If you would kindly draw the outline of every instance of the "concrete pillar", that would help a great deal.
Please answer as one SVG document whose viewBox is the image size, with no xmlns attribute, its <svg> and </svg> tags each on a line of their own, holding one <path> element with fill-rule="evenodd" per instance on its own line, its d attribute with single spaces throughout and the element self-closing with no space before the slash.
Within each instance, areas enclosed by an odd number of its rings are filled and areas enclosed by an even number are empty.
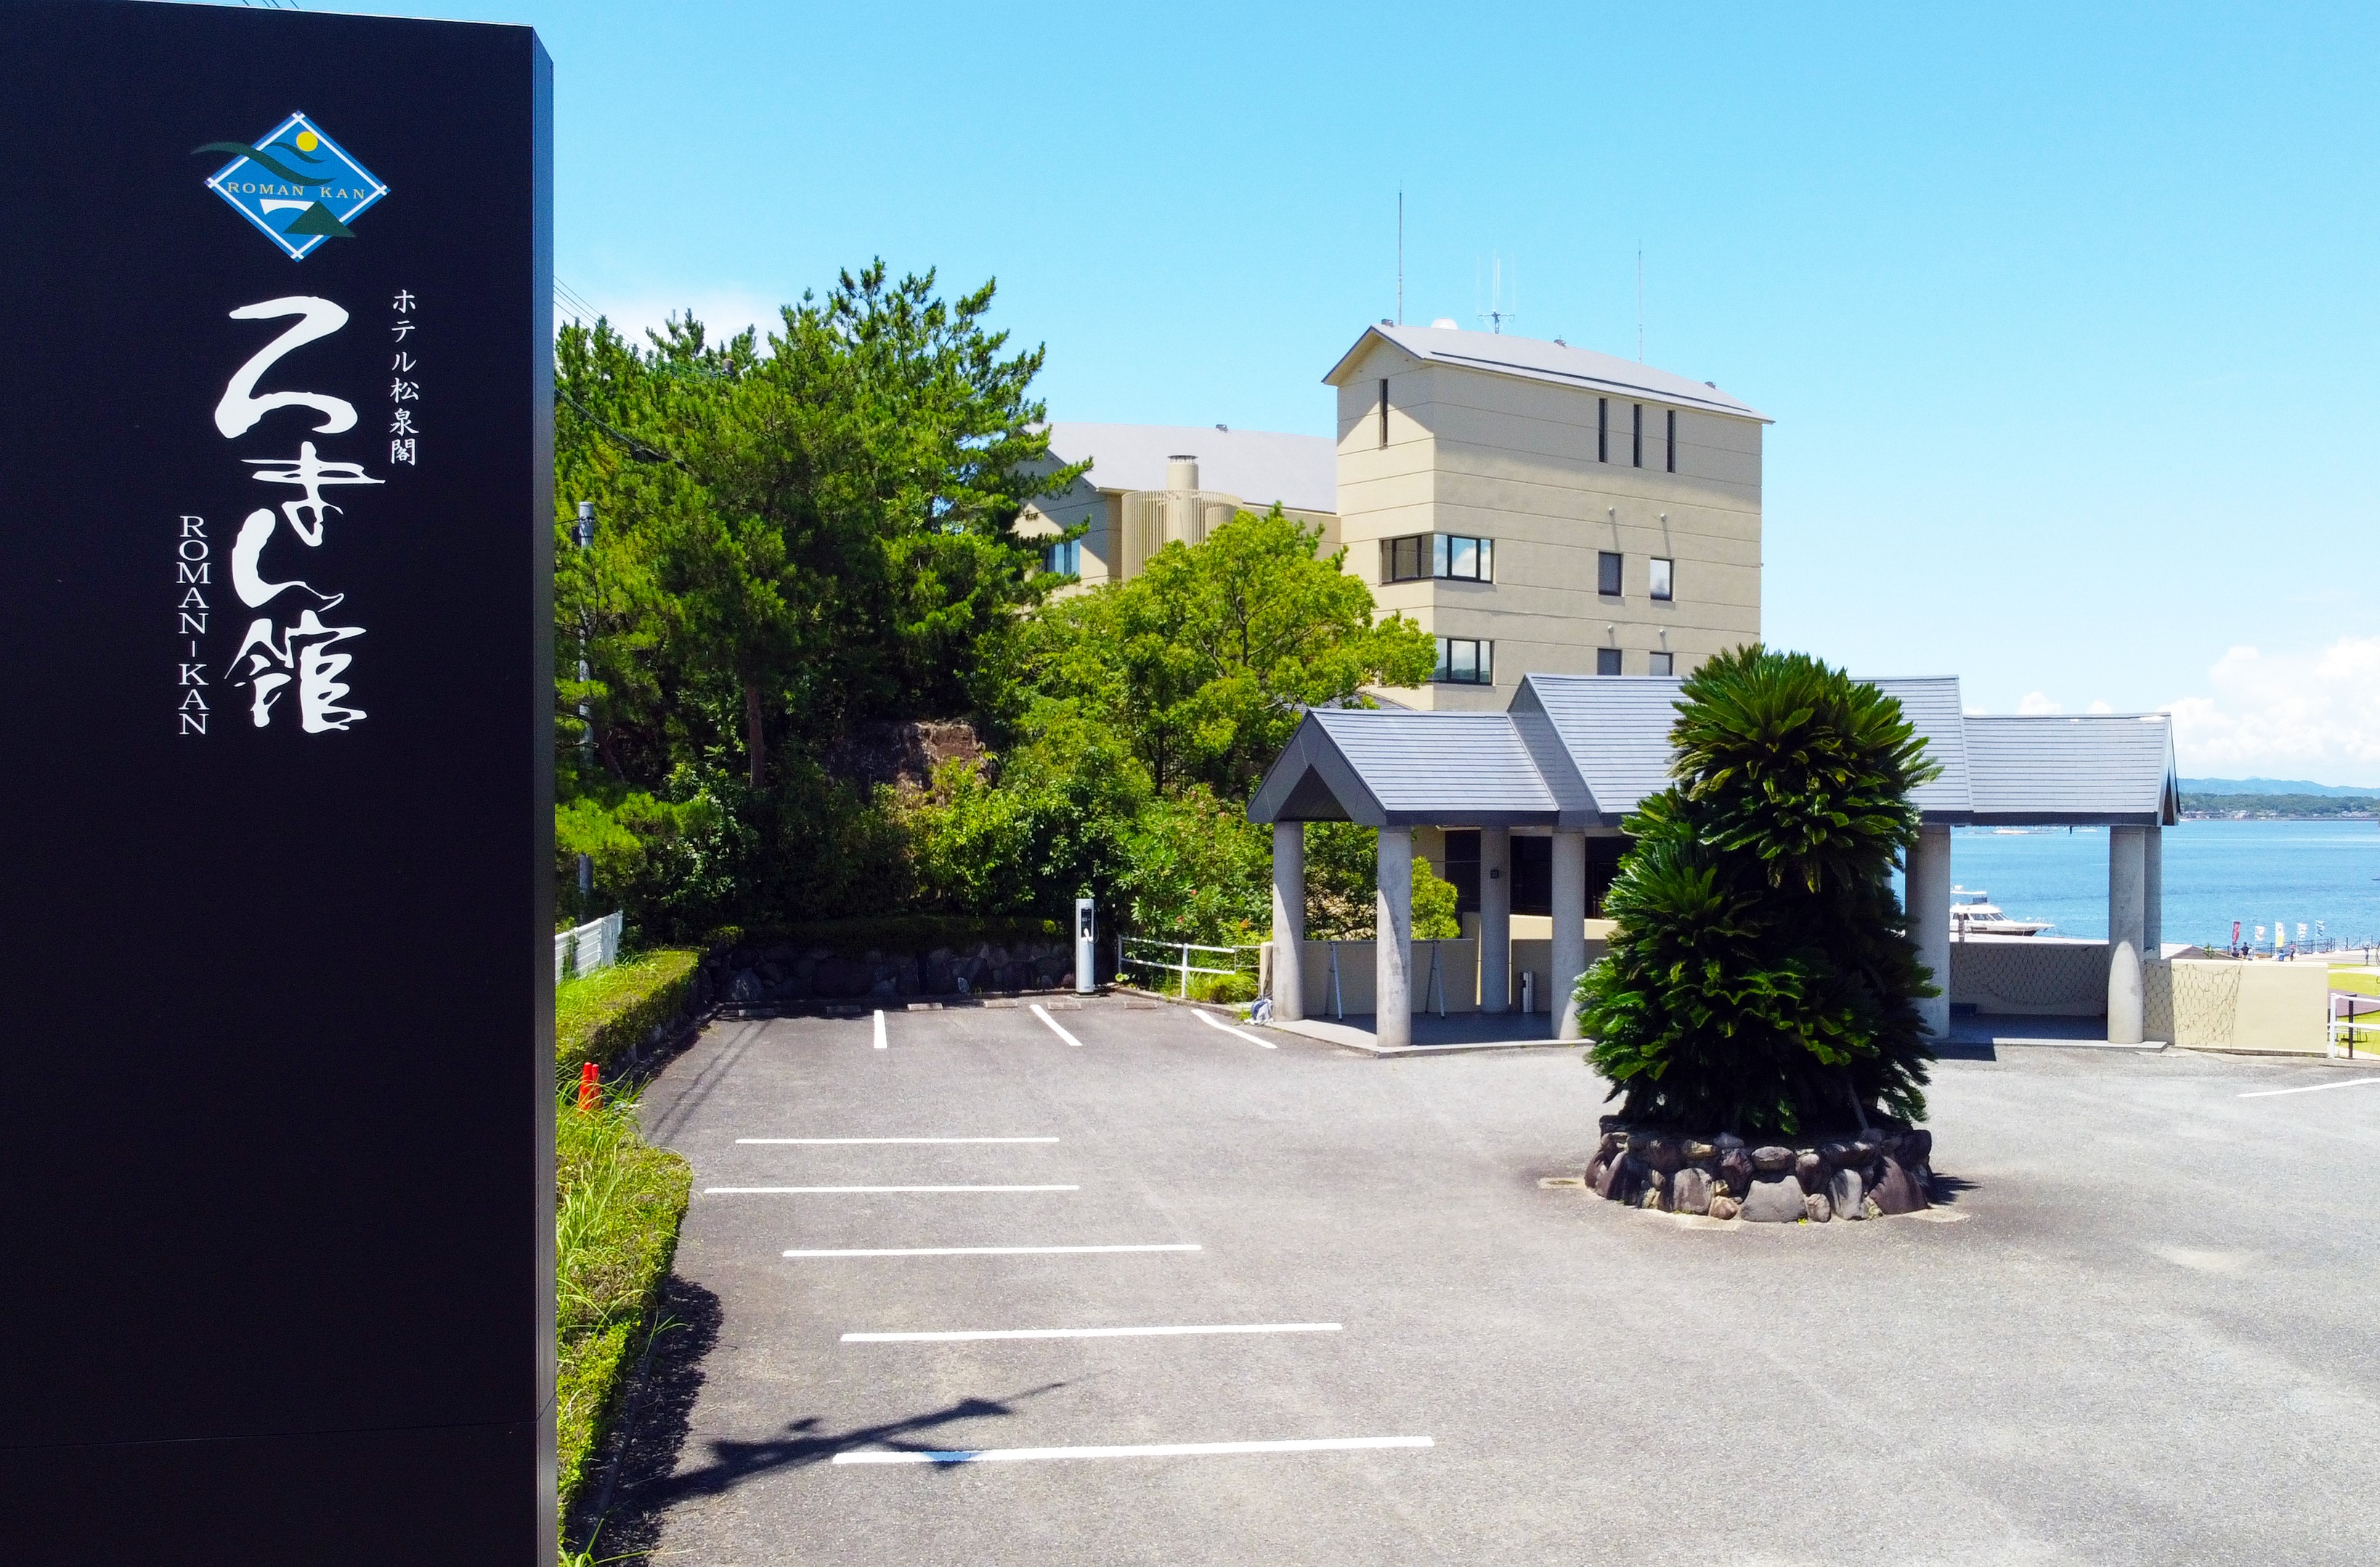
<svg viewBox="0 0 2380 1567">
<path fill-rule="evenodd" d="M 1482 829 L 1480 834 L 1479 1002 L 1483 1013 L 1502 1014 L 1511 1006 L 1510 951 L 1511 888 L 1510 829 Z"/>
<path fill-rule="evenodd" d="M 1556 1017 L 1555 1039 L 1576 1039 L 1583 1038 L 1574 985 L 1585 967 L 1585 843 L 1583 832 L 1556 830 L 1551 835 L 1550 893 L 1551 927 L 1548 1001 L 1548 1010 Z"/>
<path fill-rule="evenodd" d="M 2108 944 L 2109 950 L 2107 1037 L 2112 1043 L 2140 1043 L 2143 1039 L 2144 996 L 2141 963 L 2144 935 L 2144 828 L 2118 826 L 2109 828 L 2108 893 Z"/>
<path fill-rule="evenodd" d="M 1304 1018 L 1302 954 L 1305 895 L 1303 822 L 1275 822 L 1272 831 L 1272 932 L 1273 1015 L 1282 1021 L 1296 1021 Z"/>
<path fill-rule="evenodd" d="M 2143 829 L 2143 909 L 2142 954 L 2144 961 L 2162 958 L 2162 826 L 2153 824 Z"/>
<path fill-rule="evenodd" d="M 1376 954 L 1376 1042 L 1382 1047 L 1400 1047 L 1411 1044 L 1411 953 L 1412 836 L 1410 828 L 1382 827 L 1378 835 L 1375 951 Z"/>
<path fill-rule="evenodd" d="M 1909 852 L 1904 872 L 1911 931 L 1921 963 L 1932 972 L 1932 981 L 1944 993 L 1916 1003 L 1926 1032 L 1937 1039 L 1947 1039 L 1950 1023 L 1950 949 L 1951 834 L 1949 826 L 1922 826 L 1917 843 Z"/>
</svg>

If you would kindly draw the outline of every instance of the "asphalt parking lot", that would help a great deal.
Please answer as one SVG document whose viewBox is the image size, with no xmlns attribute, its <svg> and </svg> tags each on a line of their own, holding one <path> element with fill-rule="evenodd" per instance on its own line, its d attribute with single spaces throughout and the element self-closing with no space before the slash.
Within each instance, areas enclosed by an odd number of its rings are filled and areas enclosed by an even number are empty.
<svg viewBox="0 0 2380 1567">
<path fill-rule="evenodd" d="M 1286 1034 L 1227 1032 L 1184 1009 L 1111 998 L 1075 1007 L 984 1006 L 872 1017 L 717 1023 L 654 1083 L 644 1102 L 650 1133 L 689 1157 L 697 1173 L 673 1304 L 683 1321 L 619 1491 L 620 1539 L 653 1541 L 659 1562 L 1142 1563 L 2367 1563 L 2380 1559 L 2380 1269 L 2374 1267 L 2380 1075 L 2313 1063 L 2039 1048 L 1940 1063 L 1933 1097 L 1937 1169 L 1954 1188 L 1941 1217 L 1823 1225 L 1694 1228 L 1540 1182 L 1577 1174 L 1595 1143 L 1603 1087 L 1568 1049 L 1379 1061 Z"/>
</svg>

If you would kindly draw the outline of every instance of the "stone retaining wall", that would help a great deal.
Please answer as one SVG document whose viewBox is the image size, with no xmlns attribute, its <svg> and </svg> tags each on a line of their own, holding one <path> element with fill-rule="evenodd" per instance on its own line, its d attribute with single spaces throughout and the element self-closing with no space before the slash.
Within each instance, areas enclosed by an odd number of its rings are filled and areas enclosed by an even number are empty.
<svg viewBox="0 0 2380 1567">
<path fill-rule="evenodd" d="M 737 946 L 713 955 L 707 963 L 722 1002 L 738 1007 L 1058 989 L 1073 984 L 1074 953 L 1070 941 L 1055 936 L 1045 940 L 976 943 L 913 952 L 869 949 L 856 954 L 830 946 L 790 942 Z"/>
<path fill-rule="evenodd" d="M 1802 1147 L 1773 1144 L 1754 1147 L 1728 1133 L 1703 1137 L 1623 1125 L 1605 1117 L 1604 1135 L 1585 1178 L 1588 1186 L 1606 1199 L 1664 1211 L 1765 1222 L 1868 1219 L 1914 1211 L 1929 1206 L 1931 1133 L 1923 1129 L 1879 1127 L 1855 1137 L 1834 1138 Z"/>
</svg>

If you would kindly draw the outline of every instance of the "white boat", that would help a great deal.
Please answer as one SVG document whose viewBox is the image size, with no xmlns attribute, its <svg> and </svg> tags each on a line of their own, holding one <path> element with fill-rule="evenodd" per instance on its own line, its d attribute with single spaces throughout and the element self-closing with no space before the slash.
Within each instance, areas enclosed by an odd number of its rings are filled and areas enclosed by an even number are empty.
<svg viewBox="0 0 2380 1567">
<path fill-rule="evenodd" d="M 2013 919 L 1989 902 L 1987 892 L 1953 887 L 1950 912 L 1954 940 L 1971 936 L 2032 936 L 2052 928 L 2051 923 Z"/>
</svg>

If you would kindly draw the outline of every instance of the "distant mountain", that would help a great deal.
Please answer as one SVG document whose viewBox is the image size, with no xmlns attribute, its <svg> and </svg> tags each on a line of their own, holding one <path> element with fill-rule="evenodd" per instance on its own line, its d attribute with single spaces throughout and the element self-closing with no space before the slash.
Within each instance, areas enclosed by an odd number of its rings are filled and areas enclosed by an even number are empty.
<svg viewBox="0 0 2380 1567">
<path fill-rule="evenodd" d="M 2192 794 L 2242 796 L 2254 795 L 2289 795 L 2338 796 L 2380 796 L 2380 786 L 2347 786 L 2325 784 L 2303 781 L 2285 781 L 2256 777 L 2244 779 L 2184 778 L 2180 781 L 2181 791 Z"/>
</svg>

